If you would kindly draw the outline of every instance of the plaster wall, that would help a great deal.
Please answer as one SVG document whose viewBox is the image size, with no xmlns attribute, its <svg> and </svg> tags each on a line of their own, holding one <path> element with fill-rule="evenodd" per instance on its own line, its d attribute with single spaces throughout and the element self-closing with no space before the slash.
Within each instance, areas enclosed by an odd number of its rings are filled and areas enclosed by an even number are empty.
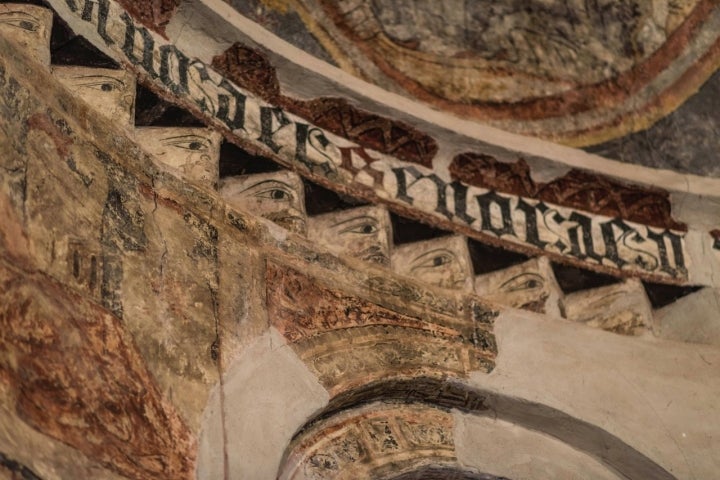
<svg viewBox="0 0 720 480">
<path fill-rule="evenodd" d="M 250 214 L 226 206 L 214 189 L 179 179 L 144 153 L 129 132 L 98 115 L 0 36 L 2 167 L 0 254 L 5 301 L 0 309 L 4 340 L 0 368 L 4 416 L 0 420 L 0 451 L 8 452 L 50 479 L 96 472 L 99 477 L 158 478 L 272 478 L 278 471 L 295 434 L 345 395 L 385 382 L 360 403 L 386 400 L 405 408 L 392 389 L 399 382 L 412 386 L 428 378 L 482 399 L 477 408 L 454 398 L 435 397 L 417 387 L 404 400 L 452 412 L 455 461 L 494 474 L 526 475 L 540 465 L 555 465 L 560 475 L 573 475 L 580 468 L 607 479 L 611 471 L 629 478 L 711 478 L 720 466 L 719 378 L 715 373 L 720 357 L 717 347 L 690 345 L 646 337 L 626 338 L 546 316 L 497 307 L 473 295 L 428 286 L 356 260 L 338 258 L 321 247 Z M 371 350 L 366 360 L 320 377 L 315 369 L 319 355 L 340 355 L 342 349 L 314 350 L 301 342 L 315 335 L 336 339 L 335 325 L 341 323 L 347 352 L 378 335 L 390 347 L 382 356 Z M 289 331 L 303 313 L 267 303 L 273 286 L 297 285 L 280 291 L 284 296 L 310 291 L 321 299 L 336 298 L 305 327 L 306 338 Z M 101 287 L 78 281 L 72 267 L 68 237 L 84 246 L 81 252 L 102 261 Z M 488 442 L 515 448 L 492 467 Z M 68 404 L 58 392 L 76 392 L 84 387 L 77 404 Z M 30 384 L 38 409 L 22 410 Z M 426 349 L 430 337 L 447 341 L 447 349 Z M 75 467 L 55 458 L 69 451 Z M 531 451 L 536 463 L 521 460 Z M 394 351 L 408 353 L 398 361 Z M 38 381 L 26 384 L 30 372 Z"/>
</svg>

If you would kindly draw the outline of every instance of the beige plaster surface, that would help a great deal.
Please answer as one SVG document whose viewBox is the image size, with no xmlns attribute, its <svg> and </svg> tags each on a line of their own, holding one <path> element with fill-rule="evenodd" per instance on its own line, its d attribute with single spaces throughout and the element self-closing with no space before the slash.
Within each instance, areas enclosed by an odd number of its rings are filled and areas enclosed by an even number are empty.
<svg viewBox="0 0 720 480">
<path fill-rule="evenodd" d="M 654 312 L 653 332 L 658 336 L 670 340 L 714 345 L 720 347 L 720 290 L 711 288 L 704 288 Z"/>
<path fill-rule="evenodd" d="M 205 415 L 205 427 L 200 434 L 199 447 L 198 480 L 225 478 L 230 479 L 270 479 L 276 476 L 284 450 L 295 431 L 303 425 L 308 417 L 328 403 L 328 394 L 285 342 L 281 334 L 272 328 L 251 345 L 227 368 L 223 388 L 222 408 L 218 405 L 220 389 L 216 388 L 212 394 Z M 227 461 L 227 466 L 224 472 L 222 461 L 223 447 Z M 224 417 L 224 432 L 220 425 L 219 417 Z"/>
<path fill-rule="evenodd" d="M 219 133 L 207 128 L 152 127 L 135 128 L 136 139 L 145 149 L 161 162 L 170 167 L 182 178 L 215 188 L 218 182 L 219 156 L 221 137 Z"/>
<path fill-rule="evenodd" d="M 639 335 L 652 324 L 652 312 L 650 303 L 642 283 L 636 279 L 628 279 L 623 282 L 573 293 L 564 297 L 562 308 L 565 318 L 597 328 L 618 333 Z"/>
<path fill-rule="evenodd" d="M 421 280 L 429 284 L 451 289 L 462 290 L 472 290 L 472 265 L 467 244 L 467 239 L 460 236 L 446 236 L 423 241 L 404 244 L 394 248 L 391 257 L 392 270 L 401 275 Z"/>
<path fill-rule="evenodd" d="M 52 66 L 52 74 L 71 91 L 80 98 L 87 102 L 92 108 L 113 121 L 119 126 L 134 126 L 134 121 L 136 86 L 136 78 L 130 73 L 123 69 L 118 70 L 99 68 L 68 66 Z"/>
<path fill-rule="evenodd" d="M 458 461 L 463 466 L 473 468 L 485 473 L 517 480 L 534 480 L 540 478 L 560 480 L 608 480 L 620 478 L 595 459 L 547 435 L 526 429 L 521 426 L 502 420 L 454 412 L 455 422 L 455 448 Z"/>
<path fill-rule="evenodd" d="M 560 316 L 560 304 L 563 294 L 556 280 L 549 261 L 546 257 L 533 258 L 527 262 L 483 275 L 476 276 L 474 283 L 475 292 L 487 300 L 512 307 L 526 309 L 554 316 Z"/>
<path fill-rule="evenodd" d="M 45 8 L 39 6 L 10 3 L 0 5 L 0 32 L 4 33 L 19 47 L 29 52 L 33 59 L 41 64 L 50 65 L 50 40 L 52 20 L 52 12 Z"/>
<path fill-rule="evenodd" d="M 365 206 L 316 216 L 308 218 L 308 238 L 325 246 L 334 254 L 352 256 L 366 261 L 383 265 L 389 265 L 392 240 L 391 224 L 387 210 L 378 206 Z"/>
<path fill-rule="evenodd" d="M 713 479 L 720 467 L 720 410 L 720 377 L 717 373 L 720 362 L 720 350 L 716 347 L 676 343 L 645 337 L 625 337 L 566 322 L 550 321 L 531 313 L 507 310 L 497 318 L 495 324 L 499 353 L 496 368 L 490 375 L 474 373 L 469 383 L 478 387 L 550 406 L 606 430 L 662 466 L 679 479 Z"/>
<path fill-rule="evenodd" d="M 231 206 L 243 209 L 268 219 L 289 230 L 301 234 L 305 234 L 307 229 L 307 217 L 305 208 L 303 183 L 299 174 L 289 171 L 274 172 L 250 175 L 243 175 L 223 178 L 219 186 L 221 196 Z"/>
</svg>

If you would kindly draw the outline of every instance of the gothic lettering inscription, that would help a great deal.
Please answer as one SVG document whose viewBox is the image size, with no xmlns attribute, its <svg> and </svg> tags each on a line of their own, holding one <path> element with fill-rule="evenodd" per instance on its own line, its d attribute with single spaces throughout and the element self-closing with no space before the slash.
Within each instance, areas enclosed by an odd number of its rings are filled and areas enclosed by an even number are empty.
<svg viewBox="0 0 720 480">
<path fill-rule="evenodd" d="M 592 214 L 542 201 L 501 193 L 485 188 L 471 186 L 419 165 L 410 164 L 395 157 L 365 148 L 306 121 L 272 104 L 235 85 L 200 60 L 189 58 L 166 40 L 138 24 L 115 2 L 108 0 L 51 0 L 53 6 L 61 7 L 94 26 L 101 41 L 150 79 L 189 102 L 202 112 L 218 121 L 235 135 L 264 149 L 295 168 L 355 187 L 392 203 L 433 215 L 439 224 L 446 228 L 461 227 L 523 246 L 568 257 L 593 265 L 639 273 L 658 278 L 685 280 L 689 277 L 684 232 L 648 226 L 598 214 Z"/>
</svg>

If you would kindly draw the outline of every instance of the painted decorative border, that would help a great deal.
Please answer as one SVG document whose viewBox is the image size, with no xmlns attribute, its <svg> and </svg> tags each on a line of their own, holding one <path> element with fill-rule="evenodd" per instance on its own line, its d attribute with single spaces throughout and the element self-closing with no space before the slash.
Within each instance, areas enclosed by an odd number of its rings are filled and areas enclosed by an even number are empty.
<svg viewBox="0 0 720 480">
<path fill-rule="evenodd" d="M 109 0 L 49 0 L 53 7 L 72 25 L 82 22 L 96 33 L 91 40 L 103 43 L 104 50 L 110 50 L 157 88 L 169 92 L 231 134 L 230 138 L 246 147 L 267 154 L 307 176 L 364 198 L 385 203 L 395 210 L 480 239 L 533 254 L 542 253 L 596 270 L 630 274 L 668 283 L 683 283 L 688 281 L 690 261 L 686 246 L 687 233 L 668 229 L 661 229 L 498 192 L 465 184 L 436 171 L 361 147 L 260 99 L 234 84 L 200 60 L 190 58 L 163 37 L 137 23 L 117 2 Z"/>
</svg>

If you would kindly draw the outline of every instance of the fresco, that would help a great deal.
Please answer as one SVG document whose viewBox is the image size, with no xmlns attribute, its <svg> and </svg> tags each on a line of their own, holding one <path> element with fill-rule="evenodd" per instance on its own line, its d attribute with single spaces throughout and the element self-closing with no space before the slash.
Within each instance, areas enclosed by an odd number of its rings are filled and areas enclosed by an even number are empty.
<svg viewBox="0 0 720 480">
<path fill-rule="evenodd" d="M 137 68 L 172 92 L 182 96 L 204 114 L 212 117 L 239 138 L 275 155 L 295 168 L 339 184 L 351 184 L 399 206 L 422 212 L 437 221 L 464 228 L 463 232 L 478 232 L 487 237 L 501 239 L 515 245 L 572 258 L 589 265 L 625 270 L 675 281 L 688 279 L 688 257 L 685 247 L 685 232 L 667 228 L 656 228 L 602 215 L 595 215 L 572 208 L 561 207 L 552 203 L 497 192 L 492 189 L 470 186 L 437 174 L 434 170 L 404 162 L 389 155 L 366 149 L 259 98 L 232 83 L 208 65 L 196 59 L 191 60 L 173 45 L 135 22 L 114 3 L 100 2 L 108 8 L 98 8 L 97 15 L 85 20 L 76 2 L 65 2 L 70 11 L 95 27 L 100 38 Z M 296 230 L 305 232 L 304 221 Z"/>
<path fill-rule="evenodd" d="M 717 130 L 717 78 L 710 78 L 720 65 L 718 42 L 720 15 L 716 2 L 700 0 L 678 0 L 609 2 L 492 0 L 475 1 L 301 0 L 278 2 L 268 0 L 234 1 L 229 2 L 240 12 L 289 42 L 366 80 L 466 118 L 474 118 L 506 130 L 587 148 L 616 160 L 718 177 L 717 169 L 702 160 L 718 149 Z M 695 100 L 671 121 L 664 118 L 694 96 Z M 688 146 L 687 138 L 701 138 L 697 145 Z"/>
</svg>

